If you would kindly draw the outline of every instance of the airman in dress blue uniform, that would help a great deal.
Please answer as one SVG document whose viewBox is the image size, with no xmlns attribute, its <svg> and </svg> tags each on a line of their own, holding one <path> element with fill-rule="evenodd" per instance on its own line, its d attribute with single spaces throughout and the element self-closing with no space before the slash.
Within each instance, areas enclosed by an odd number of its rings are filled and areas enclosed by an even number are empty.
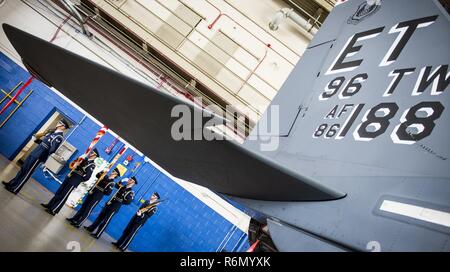
<svg viewBox="0 0 450 272">
<path fill-rule="evenodd" d="M 132 218 L 123 232 L 121 236 L 117 242 L 112 242 L 112 244 L 122 251 L 126 250 L 141 227 L 143 227 L 147 220 L 156 213 L 157 209 L 158 202 L 157 202 L 160 198 L 159 194 L 156 192 L 151 196 L 150 200 L 146 201 L 143 204 Z"/>
<path fill-rule="evenodd" d="M 63 135 L 64 131 L 69 128 L 69 123 L 65 120 L 60 120 L 56 126 L 55 131 L 51 133 L 47 133 L 42 139 L 36 139 L 36 142 L 40 144 L 35 148 L 27 158 L 22 166 L 20 170 L 13 179 L 9 182 L 2 182 L 7 190 L 13 194 L 17 194 L 22 188 L 33 174 L 33 173 L 40 163 L 45 162 L 51 154 L 55 152 L 63 141 L 64 140 Z"/>
<path fill-rule="evenodd" d="M 101 236 L 110 222 L 113 216 L 118 213 L 122 205 L 129 205 L 132 201 L 134 197 L 134 193 L 132 188 L 137 182 L 136 176 L 126 180 L 126 185 L 123 185 L 117 182 L 115 187 L 119 189 L 116 192 L 106 204 L 93 224 L 88 227 L 83 227 L 90 232 L 91 232 L 91 236 L 97 239 Z M 94 233 L 95 229 L 98 232 Z"/>
<path fill-rule="evenodd" d="M 113 190 L 115 185 L 114 179 L 121 176 L 119 169 L 115 168 L 110 174 L 109 176 L 106 176 L 95 185 L 88 193 L 86 198 L 81 207 L 75 215 L 71 218 L 65 218 L 70 222 L 73 227 L 79 228 L 89 216 L 98 203 L 101 201 L 104 196 L 109 196 Z M 99 178 L 105 173 L 103 172 L 99 172 L 96 177 Z"/>
<path fill-rule="evenodd" d="M 89 155 L 87 159 L 85 159 L 77 166 L 75 170 L 68 175 L 55 194 L 48 204 L 41 204 L 45 209 L 46 207 L 46 212 L 52 215 L 56 215 L 61 209 L 71 193 L 74 189 L 78 187 L 81 182 L 85 182 L 89 180 L 96 166 L 94 161 L 99 155 L 98 149 L 94 148 Z"/>
</svg>

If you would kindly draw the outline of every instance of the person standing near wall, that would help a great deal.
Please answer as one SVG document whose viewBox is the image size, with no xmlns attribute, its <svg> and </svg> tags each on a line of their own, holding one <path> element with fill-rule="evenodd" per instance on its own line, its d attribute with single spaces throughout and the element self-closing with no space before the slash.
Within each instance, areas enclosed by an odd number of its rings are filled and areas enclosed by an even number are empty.
<svg viewBox="0 0 450 272">
<path fill-rule="evenodd" d="M 96 166 L 94 162 L 97 157 L 99 157 L 99 152 L 95 147 L 89 155 L 88 158 L 83 160 L 66 178 L 57 191 L 52 199 L 46 204 L 40 203 L 45 208 L 47 213 L 54 216 L 60 211 L 67 199 L 70 194 L 81 182 L 85 182 L 89 180 Z"/>
<path fill-rule="evenodd" d="M 55 152 L 63 141 L 63 134 L 65 130 L 69 129 L 69 123 L 63 119 L 57 123 L 56 127 L 54 132 L 45 134 L 41 136 L 37 135 L 32 137 L 36 138 L 35 142 L 39 144 L 31 153 L 27 158 L 19 171 L 15 177 L 9 182 L 1 181 L 4 185 L 5 189 L 14 194 L 18 193 L 33 174 L 35 170 L 41 162 L 45 162 L 51 154 Z"/>
<path fill-rule="evenodd" d="M 81 207 L 75 215 L 71 218 L 66 218 L 67 222 L 68 220 L 73 227 L 79 228 L 89 216 L 98 203 L 101 201 L 104 196 L 109 196 L 113 190 L 115 184 L 114 179 L 121 176 L 120 170 L 116 167 L 110 174 L 109 176 L 105 177 L 96 184 L 89 192 L 86 198 Z M 96 177 L 99 178 L 105 173 L 103 172 L 99 172 Z"/>
<path fill-rule="evenodd" d="M 125 251 L 141 227 L 143 227 L 149 218 L 156 213 L 157 207 L 161 202 L 157 202 L 160 198 L 159 194 L 156 192 L 152 194 L 151 198 L 142 205 L 137 212 L 132 218 L 123 232 L 121 236 L 117 242 L 112 242 L 112 244 L 122 251 Z"/>
<path fill-rule="evenodd" d="M 91 236 L 97 239 L 100 237 L 105 230 L 114 215 L 118 213 L 122 205 L 129 205 L 132 201 L 134 197 L 134 193 L 132 188 L 137 182 L 136 177 L 134 177 L 122 181 L 126 181 L 126 185 L 122 185 L 121 183 L 117 183 L 115 187 L 119 189 L 116 192 L 106 204 L 93 224 L 87 227 L 83 227 L 90 232 L 91 232 Z M 94 233 L 95 229 L 98 232 Z"/>
</svg>

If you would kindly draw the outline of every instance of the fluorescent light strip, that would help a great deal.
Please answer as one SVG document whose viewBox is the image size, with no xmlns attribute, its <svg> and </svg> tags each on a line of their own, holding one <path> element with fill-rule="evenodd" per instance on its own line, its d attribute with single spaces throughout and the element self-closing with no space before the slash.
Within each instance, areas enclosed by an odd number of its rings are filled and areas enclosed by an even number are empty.
<svg viewBox="0 0 450 272">
<path fill-rule="evenodd" d="M 409 217 L 428 222 L 448 227 L 450 227 L 450 213 L 423 207 L 394 201 L 388 200 L 384 200 L 381 206 L 380 205 L 380 210 Z"/>
</svg>

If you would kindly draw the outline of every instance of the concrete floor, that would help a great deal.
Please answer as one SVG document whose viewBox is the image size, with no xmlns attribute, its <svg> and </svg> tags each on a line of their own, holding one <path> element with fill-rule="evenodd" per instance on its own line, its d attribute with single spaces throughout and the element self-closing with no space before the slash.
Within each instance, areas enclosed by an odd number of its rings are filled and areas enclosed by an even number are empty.
<svg viewBox="0 0 450 272">
<path fill-rule="evenodd" d="M 63 207 L 60 213 L 53 217 L 45 212 L 39 203 L 47 203 L 51 198 L 54 195 L 32 178 L 23 188 L 19 194 L 15 195 L 7 191 L 0 185 L 0 251 L 9 251 L 20 252 L 27 251 L 66 252 L 71 251 L 94 252 L 114 252 L 119 251 L 109 243 L 114 239 L 105 233 L 97 240 L 91 237 L 87 231 L 83 228 L 77 229 L 73 228 L 65 219 L 73 214 L 74 210 L 67 206 Z M 0 155 L 0 180 L 9 181 L 17 172 L 19 168 L 4 157 Z"/>
</svg>

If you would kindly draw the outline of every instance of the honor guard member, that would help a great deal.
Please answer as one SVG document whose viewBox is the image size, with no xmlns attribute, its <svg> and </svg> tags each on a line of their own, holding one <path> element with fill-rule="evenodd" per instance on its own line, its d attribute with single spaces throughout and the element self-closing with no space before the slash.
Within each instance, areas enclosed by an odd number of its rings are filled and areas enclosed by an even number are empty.
<svg viewBox="0 0 450 272">
<path fill-rule="evenodd" d="M 148 200 L 141 206 L 137 212 L 132 218 L 123 232 L 121 236 L 117 242 L 112 242 L 112 244 L 122 251 L 125 251 L 141 227 L 142 228 L 149 218 L 156 213 L 157 209 L 157 205 L 161 203 L 157 200 L 161 199 L 159 195 L 156 191 L 151 197 L 150 200 Z"/>
<path fill-rule="evenodd" d="M 114 215 L 118 213 L 120 209 L 121 205 L 129 205 L 132 201 L 134 197 L 134 193 L 132 188 L 137 182 L 136 177 L 132 177 L 126 181 L 126 185 L 122 185 L 121 183 L 118 183 L 114 186 L 119 189 L 116 192 L 106 204 L 93 224 L 88 227 L 83 227 L 90 232 L 91 232 L 91 236 L 97 239 L 100 237 L 105 230 Z M 98 232 L 94 233 L 95 229 Z"/>
<path fill-rule="evenodd" d="M 66 220 L 70 222 L 73 227 L 79 228 L 89 216 L 98 203 L 101 201 L 104 196 L 109 196 L 113 190 L 115 184 L 114 179 L 121 176 L 119 169 L 115 168 L 110 174 L 109 176 L 105 176 L 102 180 L 98 181 L 96 185 L 90 190 L 86 198 L 81 207 L 75 215 L 71 218 L 66 218 Z M 103 172 L 99 172 L 96 177 L 99 178 L 105 173 Z"/>
<path fill-rule="evenodd" d="M 37 135 L 32 135 L 38 145 L 31 153 L 27 158 L 19 171 L 13 179 L 9 182 L 2 181 L 6 189 L 12 193 L 17 194 L 29 179 L 32 175 L 35 170 L 41 162 L 45 162 L 51 154 L 55 152 L 63 141 L 64 140 L 63 135 L 64 131 L 69 128 L 69 124 L 66 120 L 62 120 L 57 123 L 54 131 L 41 136 Z"/>
<path fill-rule="evenodd" d="M 66 178 L 57 191 L 54 196 L 49 202 L 48 204 L 41 204 L 45 209 L 46 207 L 46 212 L 52 215 L 56 215 L 60 211 L 67 199 L 70 194 L 81 182 L 85 182 L 89 180 L 96 166 L 95 165 L 94 161 L 99 155 L 98 149 L 94 148 L 88 156 L 88 158 L 83 160 Z"/>
</svg>

